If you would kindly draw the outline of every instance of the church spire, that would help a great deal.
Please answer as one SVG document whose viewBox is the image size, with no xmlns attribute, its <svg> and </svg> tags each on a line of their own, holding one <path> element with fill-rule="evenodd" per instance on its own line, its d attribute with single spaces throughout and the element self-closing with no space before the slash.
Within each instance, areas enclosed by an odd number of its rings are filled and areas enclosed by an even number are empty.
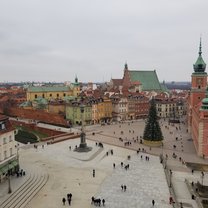
<svg viewBox="0 0 208 208">
<path fill-rule="evenodd" d="M 128 65 L 126 60 L 124 67 L 124 70 L 128 70 Z"/>
<path fill-rule="evenodd" d="M 78 83 L 78 79 L 76 74 L 75 79 L 75 83 Z"/>
<path fill-rule="evenodd" d="M 201 56 L 202 52 L 201 37 L 200 36 L 200 40 L 199 51 L 199 56 Z"/>
<path fill-rule="evenodd" d="M 203 72 L 204 72 L 206 68 L 206 64 L 203 59 L 202 56 L 202 45 L 201 36 L 200 38 L 199 53 L 199 54 L 198 58 L 196 62 L 193 66 L 194 68 L 194 72 L 198 73 Z"/>
</svg>

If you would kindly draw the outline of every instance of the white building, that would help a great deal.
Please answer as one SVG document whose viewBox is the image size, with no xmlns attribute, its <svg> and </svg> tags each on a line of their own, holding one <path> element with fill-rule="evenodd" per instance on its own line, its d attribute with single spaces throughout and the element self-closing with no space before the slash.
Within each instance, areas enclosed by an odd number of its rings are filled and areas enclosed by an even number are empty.
<svg viewBox="0 0 208 208">
<path fill-rule="evenodd" d="M 15 172 L 19 168 L 18 155 L 18 148 L 17 143 L 15 140 L 15 128 L 13 128 L 8 118 L 9 117 L 3 116 L 5 115 L 0 115 L 0 182 L 5 178 L 9 171 L 9 173 Z"/>
</svg>

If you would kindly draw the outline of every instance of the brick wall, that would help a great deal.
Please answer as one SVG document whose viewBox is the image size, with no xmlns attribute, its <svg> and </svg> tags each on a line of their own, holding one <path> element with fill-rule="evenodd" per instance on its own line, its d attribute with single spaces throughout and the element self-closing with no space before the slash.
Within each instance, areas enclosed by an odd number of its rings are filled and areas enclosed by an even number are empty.
<svg viewBox="0 0 208 208">
<path fill-rule="evenodd" d="M 63 134 L 63 132 L 55 130 L 49 129 L 44 128 L 36 126 L 35 124 L 28 124 L 23 122 L 11 120 L 10 121 L 14 127 L 15 125 L 18 126 L 22 126 L 27 128 L 33 130 L 46 134 L 49 136 L 53 136 Z"/>
<path fill-rule="evenodd" d="M 63 116 L 55 114 L 49 113 L 39 110 L 24 109 L 20 108 L 11 107 L 6 110 L 6 114 L 9 116 L 16 117 L 24 118 L 28 119 L 35 120 L 50 124 L 58 125 L 63 126 L 67 126 L 67 122 L 64 118 Z"/>
</svg>

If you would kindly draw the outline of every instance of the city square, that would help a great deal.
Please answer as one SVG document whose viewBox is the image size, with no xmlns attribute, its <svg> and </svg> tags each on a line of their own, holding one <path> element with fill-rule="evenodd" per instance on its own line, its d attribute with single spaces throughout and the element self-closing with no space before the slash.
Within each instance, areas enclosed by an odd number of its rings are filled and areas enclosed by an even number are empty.
<svg viewBox="0 0 208 208">
<path fill-rule="evenodd" d="M 0 67 L 1 71 L 0 82 L 0 208 L 59 208 L 63 207 L 86 208 L 102 207 L 115 208 L 208 208 L 208 77 L 206 67 L 208 54 L 207 39 L 208 35 L 207 20 L 208 1 L 199 0 L 183 1 L 170 1 L 158 0 L 140 1 L 110 0 L 100 1 L 94 0 L 56 1 L 18 0 L 20 1 L 0 1 Z"/>
<path fill-rule="evenodd" d="M 85 153 L 74 152 L 75 147 L 79 145 L 80 139 L 69 140 L 53 144 L 40 143 L 36 149 L 33 145 L 23 145 L 19 151 L 20 167 L 26 171 L 25 179 L 21 178 L 12 177 L 11 186 L 14 192 L 24 181 L 30 174 L 32 175 L 37 173 L 41 175 L 47 174 L 47 179 L 40 191 L 35 194 L 26 206 L 31 208 L 36 207 L 62 207 L 62 199 L 69 193 L 73 194 L 71 205 L 73 207 L 95 207 L 91 203 L 91 197 L 105 199 L 105 207 L 115 208 L 130 207 L 139 207 L 143 208 L 152 206 L 152 200 L 155 200 L 155 207 L 172 207 L 169 203 L 169 198 L 172 194 L 169 185 L 170 181 L 166 180 L 163 164 L 160 163 L 159 154 L 167 155 L 167 167 L 172 170 L 173 174 L 171 181 L 177 201 L 189 205 L 193 207 L 197 207 L 195 200 L 191 200 L 191 196 L 185 183 L 185 179 L 196 182 L 200 180 L 200 171 L 196 171 L 192 174 L 190 168 L 185 167 L 186 162 L 207 163 L 204 159 L 197 157 L 190 136 L 187 132 L 185 122 L 181 123 L 179 128 L 179 124 L 169 125 L 167 121 L 161 120 L 160 122 L 164 137 L 163 147 L 148 147 L 140 143 L 140 138 L 143 132 L 145 122 L 142 118 L 141 120 L 116 123 L 104 126 L 98 125 L 90 126 L 86 127 L 87 146 L 92 147 L 92 151 Z M 0 201 L 3 202 L 9 195 L 7 194 L 8 186 L 6 181 L 1 186 L 1 196 Z M 125 192 L 120 187 L 125 184 L 127 188 Z M 204 184 L 207 184 L 207 177 L 205 173 Z M 129 164 L 130 168 L 126 170 L 124 166 Z M 103 144 L 103 148 L 98 146 L 99 142 Z M 172 157 L 174 151 L 177 158 Z M 69 130 L 62 128 L 62 132 Z M 93 177 L 93 170 L 95 170 L 95 177 Z M 79 131 L 79 128 L 71 130 Z M 124 145 L 127 141 L 129 145 Z M 174 139 L 178 136 L 178 140 Z M 175 149 L 172 145 L 176 145 Z M 123 167 L 120 166 L 123 162 Z M 67 201 L 65 206 L 68 206 Z"/>
</svg>

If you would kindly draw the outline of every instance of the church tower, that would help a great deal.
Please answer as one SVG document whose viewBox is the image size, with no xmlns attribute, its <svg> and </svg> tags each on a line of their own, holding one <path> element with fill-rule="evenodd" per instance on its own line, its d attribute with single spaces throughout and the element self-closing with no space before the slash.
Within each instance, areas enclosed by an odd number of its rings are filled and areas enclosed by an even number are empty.
<svg viewBox="0 0 208 208">
<path fill-rule="evenodd" d="M 75 81 L 72 85 L 73 85 L 73 96 L 77 97 L 80 93 L 80 83 L 78 82 L 78 78 L 76 74 Z"/>
<path fill-rule="evenodd" d="M 123 81 L 123 87 L 128 89 L 130 86 L 130 81 L 131 83 L 130 78 L 128 67 L 127 61 L 124 66 L 124 70 Z"/>
</svg>

